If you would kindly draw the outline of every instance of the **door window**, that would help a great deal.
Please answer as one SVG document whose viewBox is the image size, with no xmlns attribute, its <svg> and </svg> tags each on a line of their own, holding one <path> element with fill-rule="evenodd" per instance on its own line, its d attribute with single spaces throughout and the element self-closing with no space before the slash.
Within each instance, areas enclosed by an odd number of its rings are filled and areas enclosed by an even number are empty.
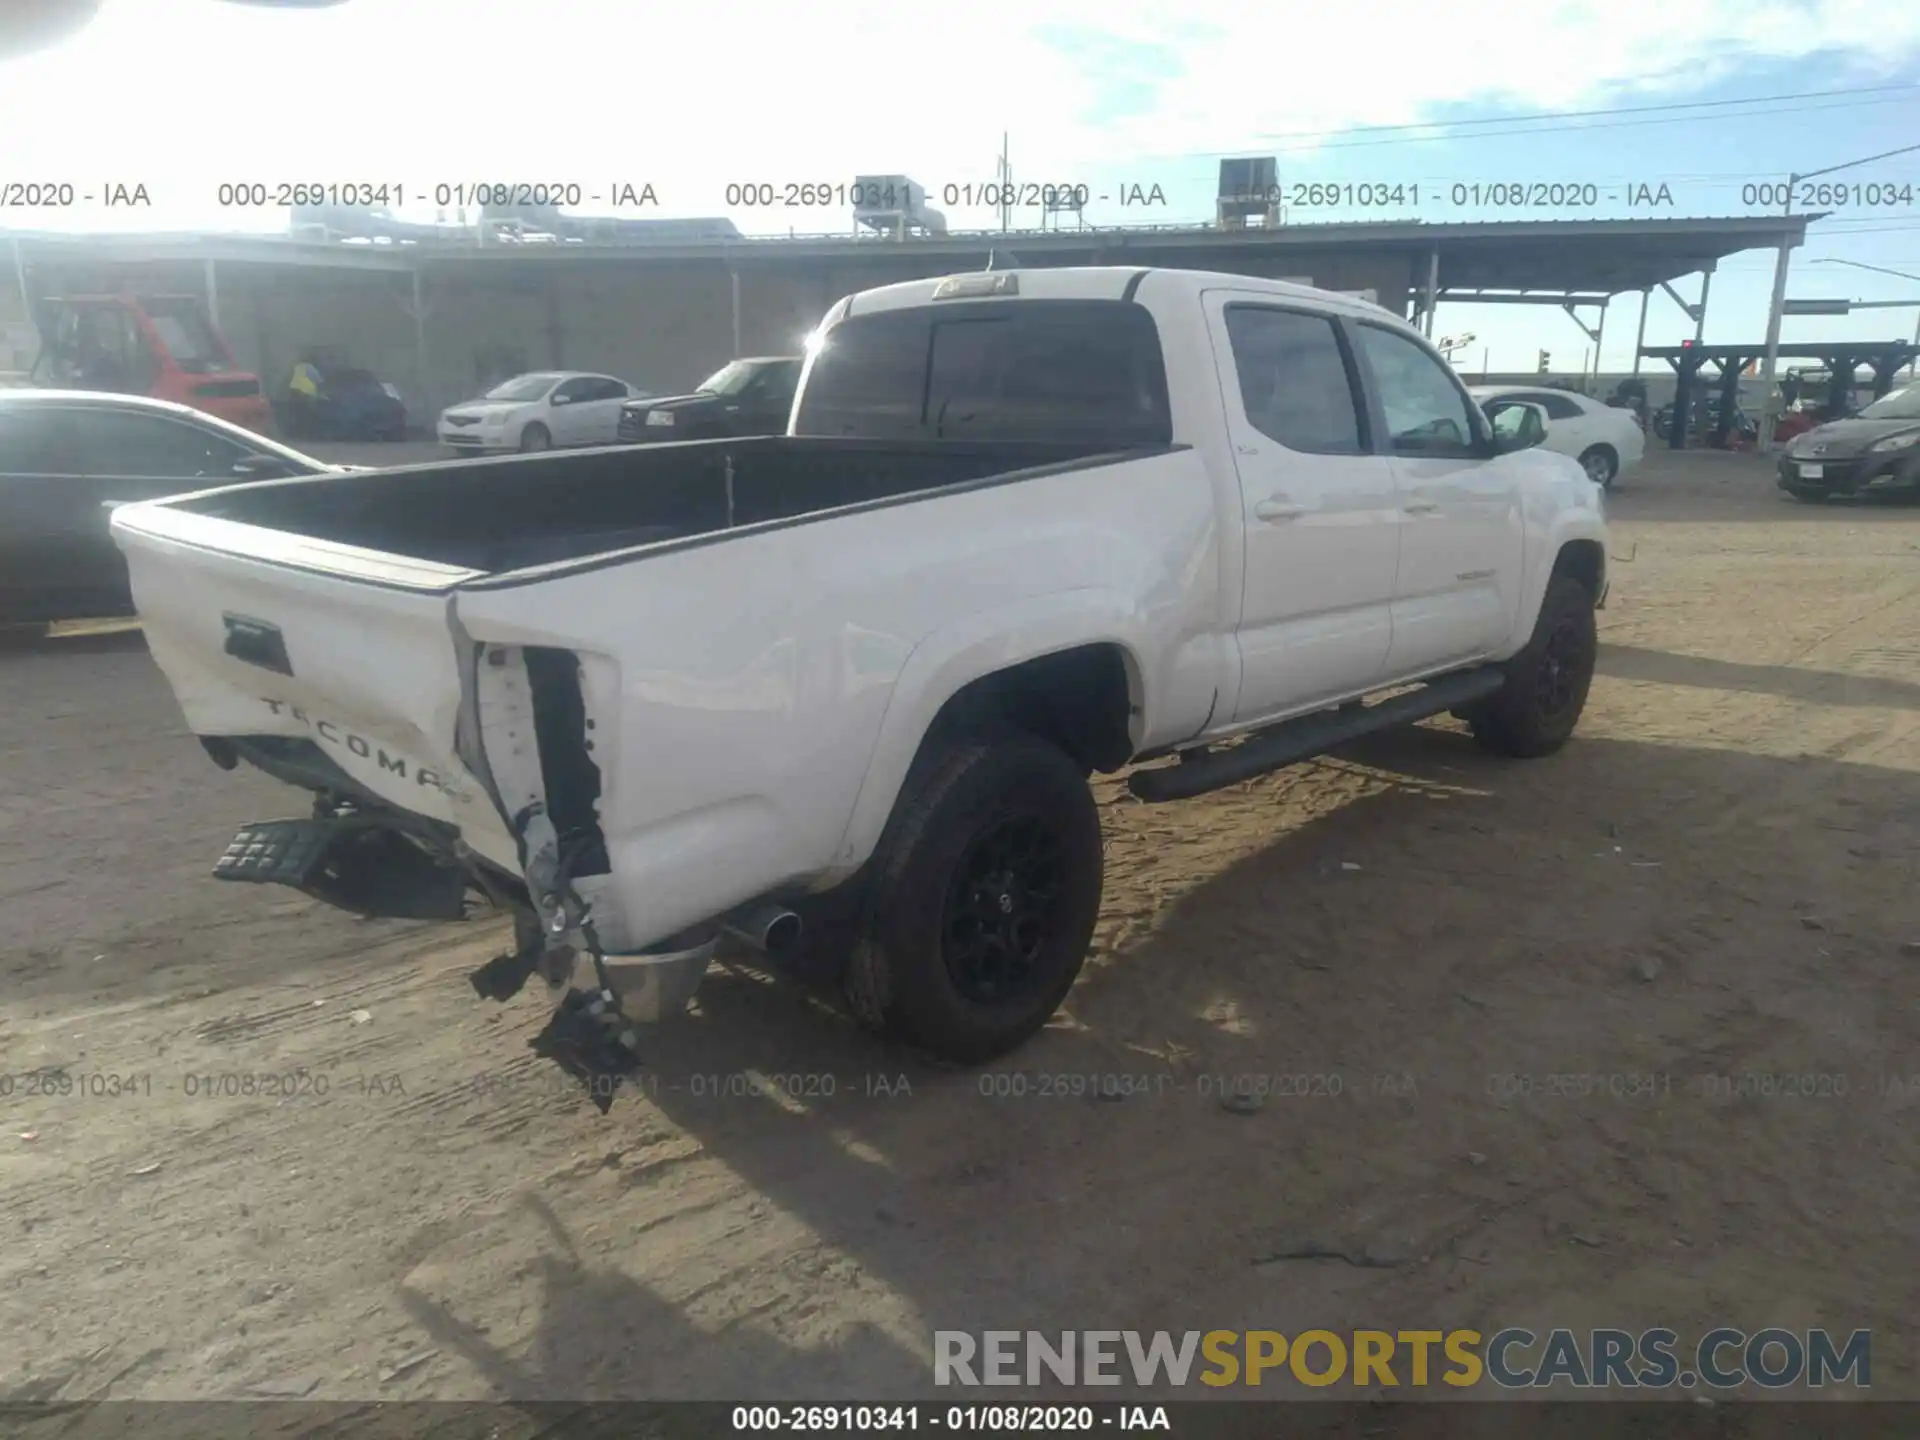
<svg viewBox="0 0 1920 1440">
<path fill-rule="evenodd" d="M 216 433 L 163 416 L 97 410 L 79 412 L 78 450 L 82 474 L 96 475 L 143 476 L 186 479 L 232 478 L 234 465 L 249 452 L 245 447 Z"/>
<path fill-rule="evenodd" d="M 34 404 L 0 405 L 0 474 L 78 474 L 73 451 L 72 413 L 66 409 Z"/>
<path fill-rule="evenodd" d="M 758 382 L 762 392 L 759 397 L 767 403 L 784 408 L 790 406 L 799 379 L 800 361 L 788 361 L 767 367 L 763 372 Z"/>
<path fill-rule="evenodd" d="M 1523 403 L 1516 400 L 1509 400 L 1505 402 L 1496 402 L 1488 407 L 1495 436 L 1498 440 L 1511 441 L 1519 436 L 1524 426 L 1527 412 Z"/>
<path fill-rule="evenodd" d="M 577 402 L 600 401 L 627 398 L 628 390 L 623 382 L 607 377 L 588 377 L 570 383 L 574 386 L 573 399 Z"/>
<path fill-rule="evenodd" d="M 1372 325 L 1357 326 L 1361 345 L 1385 414 L 1388 441 L 1395 453 L 1436 456 L 1472 456 L 1477 431 L 1471 419 L 1469 399 L 1442 361 L 1407 336 Z"/>
<path fill-rule="evenodd" d="M 1506 397 L 1513 400 L 1520 400 L 1540 405 L 1549 419 L 1571 419 L 1581 417 L 1585 412 L 1582 406 L 1575 400 L 1563 393 L 1549 392 L 1529 392 Z"/>
<path fill-rule="evenodd" d="M 1225 320 L 1245 413 L 1254 429 L 1294 451 L 1323 454 L 1362 454 L 1368 448 L 1353 374 L 1334 323 L 1326 316 L 1236 303 L 1226 309 Z"/>
</svg>

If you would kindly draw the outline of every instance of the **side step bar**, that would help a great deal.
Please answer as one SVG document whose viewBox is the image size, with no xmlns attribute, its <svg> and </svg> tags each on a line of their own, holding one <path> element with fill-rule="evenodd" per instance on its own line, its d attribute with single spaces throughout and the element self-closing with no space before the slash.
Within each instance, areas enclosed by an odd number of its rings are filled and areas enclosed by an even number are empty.
<svg viewBox="0 0 1920 1440">
<path fill-rule="evenodd" d="M 1507 677 L 1502 666 L 1490 665 L 1437 678 L 1415 690 L 1366 706 L 1345 706 L 1300 717 L 1263 729 L 1235 747 L 1182 759 L 1181 763 L 1133 772 L 1128 781 L 1130 792 L 1145 802 L 1161 802 L 1188 798 L 1242 782 L 1323 753 L 1350 740 L 1470 705 L 1499 691 Z"/>
</svg>

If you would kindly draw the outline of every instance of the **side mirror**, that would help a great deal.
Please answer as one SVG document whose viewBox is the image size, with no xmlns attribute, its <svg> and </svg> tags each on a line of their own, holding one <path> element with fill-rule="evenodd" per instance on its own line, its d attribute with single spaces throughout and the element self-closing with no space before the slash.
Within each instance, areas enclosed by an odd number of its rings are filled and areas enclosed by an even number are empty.
<svg viewBox="0 0 1920 1440">
<path fill-rule="evenodd" d="M 1527 402 L 1516 402 L 1503 407 L 1493 418 L 1495 454 L 1505 454 L 1536 447 L 1545 442 L 1547 426 L 1545 412 L 1539 405 Z"/>
<path fill-rule="evenodd" d="M 550 398 L 549 404 L 556 407 L 572 403 L 572 396 L 562 393 L 555 393 Z"/>
</svg>

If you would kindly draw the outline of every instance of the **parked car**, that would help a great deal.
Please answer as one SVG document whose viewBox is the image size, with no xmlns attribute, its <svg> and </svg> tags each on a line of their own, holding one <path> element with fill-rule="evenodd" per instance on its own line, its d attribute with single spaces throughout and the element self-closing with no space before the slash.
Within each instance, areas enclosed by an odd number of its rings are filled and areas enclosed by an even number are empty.
<svg viewBox="0 0 1920 1440">
<path fill-rule="evenodd" d="M 1611 489 L 1618 478 L 1641 464 L 1645 448 L 1645 433 L 1631 412 L 1579 394 L 1537 386 L 1476 386 L 1471 393 L 1495 416 L 1504 405 L 1523 403 L 1540 406 L 1546 417 L 1546 449 L 1576 458 L 1590 478 L 1604 489 Z"/>
<path fill-rule="evenodd" d="M 1863 495 L 1910 497 L 1920 492 L 1920 385 L 1912 385 L 1887 395 L 1850 416 L 1820 424 L 1790 441 L 1778 462 L 1777 484 L 1793 498 L 1808 501 Z"/>
<path fill-rule="evenodd" d="M 109 533 L 107 507 L 115 502 L 143 500 L 247 480 L 320 474 L 336 468 L 210 415 L 165 400 L 116 394 L 35 389 L 0 390 L 0 623 L 17 624 L 131 613 L 126 566 Z"/>
<path fill-rule="evenodd" d="M 775 435 L 785 432 L 804 359 L 800 357 L 760 357 L 736 360 L 716 372 L 689 394 L 628 401 L 622 408 L 617 438 L 625 444 L 750 435 Z"/>
<path fill-rule="evenodd" d="M 324 359 L 303 360 L 295 366 L 280 401 L 281 432 L 292 438 L 309 438 L 342 441 L 400 441 L 406 438 L 409 417 L 399 390 L 370 371 Z"/>
<path fill-rule="evenodd" d="M 449 408 L 440 415 L 437 431 L 441 445 L 464 455 L 613 444 L 617 439 L 622 404 L 643 393 L 615 377 L 585 372 L 546 371 L 522 374 L 493 387 L 481 397 Z"/>
<path fill-rule="evenodd" d="M 583 1070 L 630 1064 L 641 1021 L 682 1011 L 723 929 L 788 958 L 814 915 L 843 917 L 842 993 L 859 1019 L 954 1062 L 975 1062 L 1014 1047 L 1047 1021 L 1080 972 L 1102 896 L 1102 834 L 1088 776 L 1132 766 L 1131 792 L 1161 802 L 1234 785 L 1361 735 L 1451 710 L 1490 751 L 1521 758 L 1552 753 L 1572 735 L 1589 687 L 1608 575 L 1602 493 L 1570 458 L 1539 449 L 1545 418 L 1529 406 L 1494 426 L 1426 338 L 1379 307 L 1281 281 L 1179 271 L 1095 268 L 981 273 L 903 283 L 845 298 L 828 313 L 784 435 L 423 466 L 393 475 L 275 484 L 126 508 L 113 517 L 156 659 L 215 762 L 251 765 L 325 797 L 306 817 L 246 827 L 216 874 L 291 885 L 356 913 L 459 919 L 471 890 L 515 913 L 520 948 L 475 972 L 476 989 L 500 999 L 540 974 L 555 1006 L 548 1042 Z"/>
</svg>

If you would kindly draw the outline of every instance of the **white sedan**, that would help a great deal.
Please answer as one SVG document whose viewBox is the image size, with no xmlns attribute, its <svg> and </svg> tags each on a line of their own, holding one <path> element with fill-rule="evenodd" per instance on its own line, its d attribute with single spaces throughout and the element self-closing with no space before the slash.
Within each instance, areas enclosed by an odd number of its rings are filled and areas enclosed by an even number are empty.
<svg viewBox="0 0 1920 1440">
<path fill-rule="evenodd" d="M 437 434 L 442 446 L 457 453 L 531 452 L 570 446 L 610 445 L 616 443 L 622 405 L 630 399 L 647 398 L 647 394 L 616 378 L 597 373 L 547 371 L 520 375 L 495 386 L 480 398 L 447 408 L 438 419 Z"/>
<path fill-rule="evenodd" d="M 1491 416 L 1516 403 L 1532 403 L 1545 410 L 1547 431 L 1543 447 L 1577 458 L 1590 478 L 1604 489 L 1610 489 L 1618 477 L 1641 464 L 1645 447 L 1645 436 L 1632 411 L 1610 406 L 1579 394 L 1542 387 L 1470 387 L 1473 396 Z"/>
</svg>

